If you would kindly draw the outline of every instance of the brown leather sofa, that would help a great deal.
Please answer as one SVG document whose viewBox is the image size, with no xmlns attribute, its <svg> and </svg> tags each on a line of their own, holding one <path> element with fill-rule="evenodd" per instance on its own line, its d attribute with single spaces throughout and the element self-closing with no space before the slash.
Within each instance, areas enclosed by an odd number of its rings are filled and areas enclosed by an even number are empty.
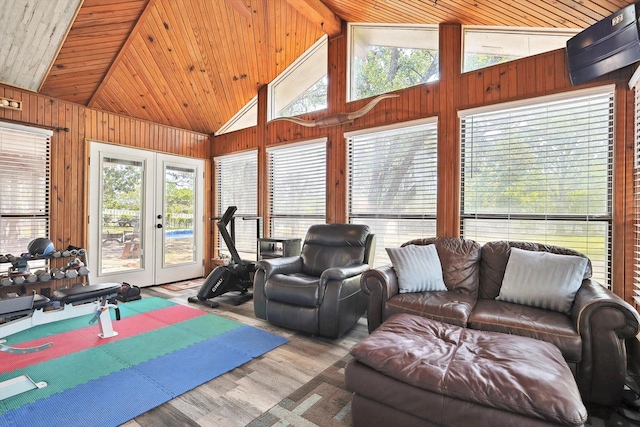
<svg viewBox="0 0 640 427">
<path fill-rule="evenodd" d="M 495 300 L 500 291 L 511 248 L 571 255 L 586 257 L 577 251 L 562 247 L 524 242 L 495 241 L 481 245 L 472 240 L 455 238 L 429 238 L 409 241 L 403 245 L 435 245 L 440 259 L 447 291 L 399 293 L 397 276 L 391 265 L 369 270 L 362 275 L 361 288 L 369 295 L 368 324 L 370 333 L 394 313 L 409 313 L 472 329 L 499 332 L 529 337 L 553 343 L 558 347 L 576 379 L 583 401 L 593 414 L 606 414 L 621 402 L 627 363 L 624 340 L 633 338 L 639 331 L 640 317 L 633 307 L 591 278 L 591 262 L 588 263 L 581 286 L 576 295 L 569 315 L 553 311 Z"/>
<path fill-rule="evenodd" d="M 375 250 L 375 236 L 366 225 L 348 224 L 320 224 L 311 226 L 308 231 L 299 256 L 261 260 L 257 262 L 253 288 L 254 310 L 256 316 L 276 325 L 328 338 L 337 338 L 353 327 L 366 311 L 367 305 L 367 296 L 360 287 L 360 275 L 371 267 Z"/>
</svg>

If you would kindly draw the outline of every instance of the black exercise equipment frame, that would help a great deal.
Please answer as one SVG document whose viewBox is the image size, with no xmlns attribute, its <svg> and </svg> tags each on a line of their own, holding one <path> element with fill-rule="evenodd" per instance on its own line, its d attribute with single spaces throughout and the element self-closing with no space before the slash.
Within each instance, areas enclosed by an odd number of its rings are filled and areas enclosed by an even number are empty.
<svg viewBox="0 0 640 427">
<path fill-rule="evenodd" d="M 253 294 L 247 291 L 253 285 L 251 281 L 250 274 L 255 271 L 255 263 L 242 260 L 235 246 L 234 214 L 237 210 L 237 206 L 229 206 L 223 215 L 216 223 L 218 229 L 231 255 L 231 261 L 228 265 L 218 266 L 208 275 L 196 296 L 187 298 L 189 302 L 205 305 L 211 308 L 215 308 L 219 306 L 219 302 L 211 300 L 229 292 L 239 292 L 239 294 L 231 297 L 233 304 L 238 305 L 250 300 L 253 298 Z M 230 235 L 227 227 L 231 223 L 232 235 Z"/>
</svg>

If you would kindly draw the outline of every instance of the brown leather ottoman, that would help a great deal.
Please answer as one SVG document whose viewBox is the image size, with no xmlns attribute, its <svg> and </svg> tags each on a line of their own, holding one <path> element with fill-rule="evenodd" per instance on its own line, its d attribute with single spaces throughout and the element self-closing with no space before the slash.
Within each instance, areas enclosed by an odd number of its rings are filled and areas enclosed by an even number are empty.
<svg viewBox="0 0 640 427">
<path fill-rule="evenodd" d="M 351 351 L 354 358 L 345 369 L 345 381 L 347 389 L 355 393 L 352 399 L 352 418 L 354 426 L 546 426 L 552 425 L 581 426 L 587 421 L 587 412 L 583 404 L 574 378 L 559 350 L 552 344 L 534 339 L 512 335 L 468 329 L 409 314 L 394 314 L 369 336 L 354 346 Z"/>
</svg>

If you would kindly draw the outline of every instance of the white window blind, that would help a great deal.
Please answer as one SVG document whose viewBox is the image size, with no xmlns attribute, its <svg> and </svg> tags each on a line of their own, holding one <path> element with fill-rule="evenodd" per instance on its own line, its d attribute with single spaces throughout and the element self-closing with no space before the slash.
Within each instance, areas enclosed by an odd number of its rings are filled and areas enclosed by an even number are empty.
<svg viewBox="0 0 640 427">
<path fill-rule="evenodd" d="M 51 131 L 8 124 L 0 124 L 0 194 L 0 253 L 19 255 L 27 251 L 28 242 L 38 237 L 49 237 L 50 155 L 50 145 Z"/>
<path fill-rule="evenodd" d="M 221 217 L 229 206 L 236 206 L 237 210 L 235 214 L 235 241 L 236 247 L 241 257 L 247 259 L 254 259 L 257 253 L 258 221 L 254 219 L 257 215 L 257 149 L 246 152 L 221 156 L 214 159 L 217 188 L 218 210 L 217 215 Z M 228 254 L 227 247 L 219 234 L 220 249 Z"/>
<path fill-rule="evenodd" d="M 269 185 L 271 228 L 271 237 L 285 237 L 304 238 L 309 227 L 314 224 L 325 223 L 326 207 L 326 140 L 317 141 L 267 149 L 269 172 Z"/>
<path fill-rule="evenodd" d="M 636 307 L 640 306 L 640 87 L 636 77 L 637 71 L 633 79 L 637 81 L 634 86 L 635 92 L 635 125 L 634 162 L 634 200 L 635 204 L 634 217 L 634 255 L 633 278 L 634 287 L 633 294 L 633 298 L 636 304 Z"/>
<path fill-rule="evenodd" d="M 424 237 L 432 237 L 436 235 L 437 169 L 437 123 L 430 123 L 350 136 L 348 140 L 348 213 L 350 222 L 369 225 L 377 240 L 374 265 L 383 265 L 390 262 L 385 247 L 397 247 L 401 244 L 412 239 Z"/>
<path fill-rule="evenodd" d="M 473 114 L 461 114 L 462 162 L 462 236 L 482 242 L 501 239 L 527 241 L 558 245 L 572 248 L 586 254 L 592 261 L 594 279 L 609 287 L 611 247 L 612 197 L 613 101 L 613 92 L 608 89 L 604 92 L 585 94 L 559 100 L 530 102 L 529 105 Z"/>
</svg>

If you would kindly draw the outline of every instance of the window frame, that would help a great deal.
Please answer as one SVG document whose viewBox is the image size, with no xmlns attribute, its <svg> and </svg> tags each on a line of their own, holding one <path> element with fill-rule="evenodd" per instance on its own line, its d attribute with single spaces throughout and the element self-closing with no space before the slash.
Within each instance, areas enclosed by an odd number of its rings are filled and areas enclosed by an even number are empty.
<svg viewBox="0 0 640 427">
<path fill-rule="evenodd" d="M 437 159 L 438 139 L 438 118 L 433 116 L 428 118 L 398 123 L 391 125 L 370 128 L 349 132 L 345 132 L 347 164 L 347 222 L 352 223 L 361 223 L 366 224 L 368 220 L 408 221 L 409 222 L 420 221 L 417 227 L 433 228 L 433 235 L 435 235 L 437 224 L 437 209 L 438 163 Z M 395 213 L 358 213 L 353 211 L 353 187 L 354 159 L 353 146 L 354 138 L 361 136 L 371 136 L 371 146 L 376 146 L 375 134 L 381 134 L 382 138 L 386 138 L 389 132 L 405 130 L 409 131 L 414 128 L 416 132 L 432 131 L 434 137 L 432 151 L 433 156 L 431 162 L 417 164 L 433 167 L 430 171 L 435 178 L 435 189 L 432 200 L 427 200 L 426 203 L 433 203 L 433 212 L 399 214 Z M 374 264 L 376 266 L 391 263 L 385 251 L 385 247 L 395 247 L 417 237 L 413 234 L 398 239 L 398 233 L 392 233 L 396 238 L 390 238 L 391 242 L 384 242 L 385 233 L 372 227 L 372 232 L 376 234 L 378 242 Z M 398 222 L 399 227 L 404 226 Z"/>
<path fill-rule="evenodd" d="M 244 175 L 242 180 L 235 180 L 239 185 L 234 185 L 233 191 L 252 192 L 255 197 L 253 199 L 253 205 L 249 208 L 240 205 L 234 216 L 234 223 L 236 244 L 236 248 L 241 255 L 257 255 L 257 240 L 261 234 L 261 222 L 258 218 L 258 149 L 253 149 L 248 151 L 236 152 L 214 157 L 214 170 L 216 194 L 217 217 L 221 217 L 228 207 L 222 200 L 224 167 L 236 167 L 234 162 L 240 163 L 244 162 L 250 166 L 255 164 L 255 180 L 252 184 Z M 218 240 L 218 251 L 229 252 L 221 236 L 216 228 L 216 233 Z M 251 207 L 255 207 L 253 211 L 249 212 Z"/>
<path fill-rule="evenodd" d="M 540 28 L 518 27 L 484 26 L 466 25 L 462 29 L 462 52 L 461 73 L 467 73 L 483 69 L 489 66 L 506 63 L 515 60 L 547 52 L 566 46 L 566 41 L 580 32 L 580 29 L 560 28 Z M 533 53 L 522 54 L 506 61 L 498 62 L 484 67 L 465 69 L 466 57 L 467 53 L 466 49 L 468 44 L 466 36 L 468 32 L 472 32 L 492 34 L 499 34 L 504 38 L 511 36 L 539 36 L 548 37 L 561 36 L 566 38 L 564 46 L 547 49 L 532 49 Z M 497 48 L 502 48 L 502 46 L 497 46 Z"/>
<path fill-rule="evenodd" d="M 392 30 L 409 31 L 414 30 L 435 32 L 436 36 L 436 51 L 438 51 L 439 36 L 439 29 L 438 25 L 426 24 L 397 24 L 379 23 L 375 24 L 369 23 L 357 23 L 353 22 L 347 24 L 347 50 L 346 73 L 346 101 L 351 102 L 366 98 L 355 98 L 353 86 L 354 82 L 353 71 L 354 52 L 355 50 L 354 45 L 355 41 L 353 31 L 358 28 L 368 28 L 381 31 L 388 30 Z M 412 86 L 401 88 L 405 89 Z M 437 66 L 439 71 L 440 65 Z M 400 89 L 393 89 L 396 90 L 402 90 Z"/>
<path fill-rule="evenodd" d="M 256 95 L 217 131 L 213 134 L 216 136 L 257 126 L 258 105 L 258 96 Z"/>
<path fill-rule="evenodd" d="M 267 121 L 282 117 L 287 117 L 279 114 L 279 113 L 319 81 L 319 78 L 309 83 L 307 80 L 304 67 L 319 68 L 313 59 L 319 57 L 324 59 L 325 67 L 324 77 L 328 76 L 328 36 L 325 34 L 319 39 L 299 57 L 272 81 L 268 84 L 267 97 Z M 301 78 L 310 84 L 301 91 L 296 91 L 297 95 L 291 98 L 291 101 L 287 102 L 284 107 L 278 110 L 278 88 L 283 86 L 298 87 L 304 87 L 299 80 Z M 309 111 L 308 113 L 325 110 L 326 107 L 320 109 Z M 292 85 L 291 80 L 294 81 Z"/>
<path fill-rule="evenodd" d="M 40 237 L 49 238 L 51 221 L 51 175 L 52 159 L 51 155 L 53 131 L 46 129 L 5 122 L 0 122 L 0 154 L 4 157 L 0 164 L 7 167 L 1 169 L 9 171 L 9 176 L 14 176 L 21 160 L 3 156 L 10 156 L 16 153 L 4 152 L 2 148 L 5 138 L 9 139 L 8 144 L 19 147 L 18 151 L 22 153 L 27 152 L 30 157 L 24 159 L 29 162 L 26 172 L 32 172 L 36 173 L 26 186 L 33 190 L 26 198 L 41 196 L 44 200 L 35 203 L 32 211 L 17 211 L 13 209 L 5 209 L 6 204 L 17 205 L 18 200 L 11 197 L 19 197 L 24 199 L 25 194 L 15 187 L 8 184 L 12 177 L 5 177 L 4 173 L 0 171 L 5 189 L 11 196 L 3 195 L 0 202 L 0 223 L 4 227 L 4 221 L 10 222 L 23 220 L 33 222 L 26 229 L 39 234 L 22 238 L 20 246 L 0 247 L 0 253 L 11 253 L 18 255 L 27 251 L 28 243 L 33 239 Z M 37 170 L 38 164 L 35 169 L 32 163 L 34 158 L 43 158 L 44 171 Z M 33 140 L 33 150 L 29 151 L 23 140 Z M 32 268 L 44 265 L 44 261 L 30 262 Z M 10 238 L 14 241 L 18 240 L 17 230 L 15 235 Z M 25 179 L 25 174 L 21 174 L 19 179 L 22 183 Z M 39 144 L 44 144 L 44 147 L 38 148 Z M 9 138 L 13 133 L 14 139 Z M 41 202 L 41 206 L 35 206 Z M 18 225 L 19 230 L 23 228 Z"/>
<path fill-rule="evenodd" d="M 597 278 L 604 286 L 610 289 L 611 285 L 613 218 L 613 169 L 614 161 L 613 157 L 615 114 L 615 85 L 609 84 L 580 90 L 504 103 L 485 106 L 459 111 L 460 125 L 460 147 L 461 151 L 460 170 L 461 177 L 460 190 L 460 235 L 465 237 L 464 220 L 471 219 L 537 221 L 575 221 L 607 224 L 604 244 L 605 253 L 603 278 Z M 606 94 L 610 95 L 609 106 L 609 125 L 608 134 L 609 141 L 607 152 L 606 213 L 592 215 L 588 213 L 580 214 L 549 214 L 545 213 L 537 214 L 503 212 L 499 213 L 465 213 L 465 184 L 464 180 L 465 170 L 465 146 L 464 119 L 475 114 L 488 113 L 493 113 L 525 107 L 533 107 L 559 101 L 565 101 Z M 575 248 L 587 255 L 585 249 Z"/>
<path fill-rule="evenodd" d="M 269 235 L 274 238 L 274 231 L 278 228 L 273 221 L 280 220 L 295 219 L 317 223 L 326 223 L 327 173 L 327 146 L 328 138 L 323 137 L 303 141 L 295 143 L 274 146 L 266 148 L 267 164 L 268 186 L 269 222 Z M 322 213 L 306 214 L 290 214 L 274 212 L 274 190 L 273 153 L 282 152 L 289 149 L 298 149 L 305 146 L 316 146 L 318 150 L 323 146 L 324 157 L 321 162 L 324 166 L 321 179 L 316 177 L 323 187 L 322 209 Z M 288 235 L 284 237 L 304 238 L 306 231 L 298 230 L 300 235 Z M 312 170 L 310 167 L 305 169 Z"/>
</svg>

